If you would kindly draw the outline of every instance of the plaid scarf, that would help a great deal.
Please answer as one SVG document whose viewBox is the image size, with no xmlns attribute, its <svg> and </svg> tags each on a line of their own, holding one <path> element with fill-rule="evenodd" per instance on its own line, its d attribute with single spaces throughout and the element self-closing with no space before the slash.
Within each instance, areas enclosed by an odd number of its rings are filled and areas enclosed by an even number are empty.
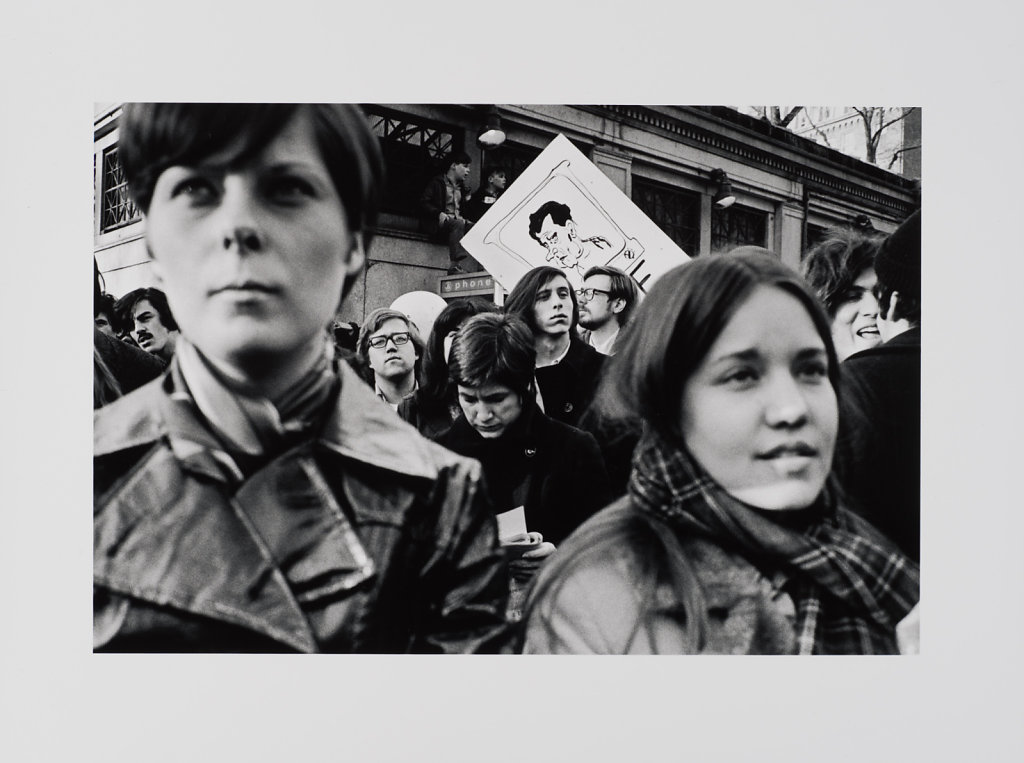
<svg viewBox="0 0 1024 763">
<path fill-rule="evenodd" d="M 819 502 L 820 514 L 813 524 L 800 532 L 784 527 L 731 496 L 708 476 L 684 448 L 671 445 L 654 433 L 646 433 L 635 452 L 629 490 L 633 502 L 641 510 L 661 519 L 682 533 L 693 532 L 709 538 L 728 550 L 733 550 L 767 573 L 781 572 L 791 579 L 787 591 L 795 601 L 797 650 L 801 654 L 858 654 L 897 653 L 895 626 L 919 600 L 919 569 L 868 523 L 836 503 L 827 486 Z"/>
<path fill-rule="evenodd" d="M 338 377 L 333 363 L 334 351 L 332 342 L 325 340 L 325 352 L 319 355 L 311 368 L 277 400 L 272 402 L 251 388 L 228 379 L 183 336 L 179 336 L 169 376 L 171 399 L 183 414 L 170 433 L 171 446 L 179 460 L 185 462 L 213 464 L 232 482 L 240 484 L 249 468 L 280 452 L 299 439 L 315 424 L 324 404 L 336 393 Z"/>
</svg>

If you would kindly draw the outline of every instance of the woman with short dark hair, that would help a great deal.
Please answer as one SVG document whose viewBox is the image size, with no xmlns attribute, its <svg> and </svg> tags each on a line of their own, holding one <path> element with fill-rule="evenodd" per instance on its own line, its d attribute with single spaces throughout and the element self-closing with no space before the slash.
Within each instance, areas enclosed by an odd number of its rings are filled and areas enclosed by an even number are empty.
<svg viewBox="0 0 1024 763">
<path fill-rule="evenodd" d="M 146 246 L 181 331 L 167 374 L 97 411 L 94 429 L 94 649 L 106 651 L 495 652 L 504 646 L 507 575 L 490 511 L 478 486 L 479 466 L 430 444 L 402 422 L 335 355 L 330 328 L 346 290 L 360 273 L 377 212 L 384 169 L 378 145 L 362 112 L 353 105 L 293 104 L 127 104 L 123 113 L 120 150 L 129 187 L 146 220 Z"/>
</svg>

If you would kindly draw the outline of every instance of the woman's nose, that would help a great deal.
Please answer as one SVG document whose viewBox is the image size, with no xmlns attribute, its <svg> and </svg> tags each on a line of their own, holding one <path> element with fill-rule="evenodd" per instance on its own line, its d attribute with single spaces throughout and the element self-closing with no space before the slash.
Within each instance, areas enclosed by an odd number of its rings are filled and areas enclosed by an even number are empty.
<svg viewBox="0 0 1024 763">
<path fill-rule="evenodd" d="M 239 178 L 225 180 L 224 198 L 222 204 L 223 231 L 222 240 L 224 249 L 238 248 L 239 253 L 261 251 L 265 245 L 254 196 L 246 183 Z"/>
<path fill-rule="evenodd" d="M 807 422 L 809 408 L 806 398 L 797 381 L 791 374 L 780 374 L 767 385 L 767 398 L 765 402 L 765 419 L 769 426 L 790 428 L 800 426 Z"/>
</svg>

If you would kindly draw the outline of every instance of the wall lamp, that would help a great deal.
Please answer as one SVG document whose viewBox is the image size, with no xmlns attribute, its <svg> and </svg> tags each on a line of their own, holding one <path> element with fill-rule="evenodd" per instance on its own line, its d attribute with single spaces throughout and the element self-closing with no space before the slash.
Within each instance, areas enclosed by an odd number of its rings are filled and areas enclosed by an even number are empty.
<svg viewBox="0 0 1024 763">
<path fill-rule="evenodd" d="M 727 175 L 723 169 L 717 168 L 711 171 L 710 176 L 711 182 L 716 185 L 716 191 L 713 197 L 713 205 L 721 210 L 729 207 L 735 203 L 736 199 Z"/>
<path fill-rule="evenodd" d="M 506 134 L 502 128 L 501 119 L 497 107 L 492 105 L 487 114 L 486 120 L 477 138 L 477 144 L 481 149 L 488 150 L 496 148 L 502 144 L 506 138 Z"/>
</svg>

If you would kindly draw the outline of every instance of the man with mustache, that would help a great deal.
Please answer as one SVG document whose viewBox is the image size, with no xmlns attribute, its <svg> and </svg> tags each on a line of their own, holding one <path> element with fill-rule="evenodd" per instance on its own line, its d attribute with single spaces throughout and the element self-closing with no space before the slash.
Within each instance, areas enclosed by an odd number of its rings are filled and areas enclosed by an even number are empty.
<svg viewBox="0 0 1024 763">
<path fill-rule="evenodd" d="M 145 287 L 130 291 L 120 299 L 117 305 L 118 312 L 129 331 L 130 336 L 139 347 L 167 362 L 171 359 L 179 333 L 177 324 L 171 312 L 164 292 L 157 288 Z"/>
</svg>

